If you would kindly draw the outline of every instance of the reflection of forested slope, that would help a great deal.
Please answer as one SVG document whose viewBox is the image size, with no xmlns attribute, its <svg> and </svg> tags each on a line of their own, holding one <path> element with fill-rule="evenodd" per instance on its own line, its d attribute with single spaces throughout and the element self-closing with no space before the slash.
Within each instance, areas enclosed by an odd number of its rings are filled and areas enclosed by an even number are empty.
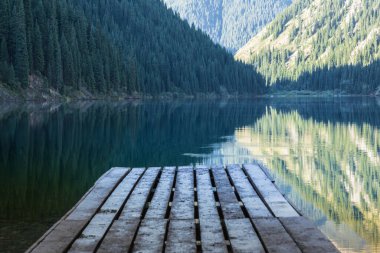
<svg viewBox="0 0 380 253">
<path fill-rule="evenodd" d="M 313 119 L 306 119 L 300 116 L 298 112 L 283 113 L 270 108 L 265 115 L 252 126 L 236 131 L 235 135 L 239 145 L 246 147 L 255 156 L 260 156 L 269 167 L 274 170 L 276 175 L 306 200 L 324 212 L 328 218 L 338 223 L 346 223 L 363 238 L 370 242 L 378 242 L 380 238 L 380 200 L 378 196 L 380 192 L 380 186 L 378 182 L 380 177 L 380 130 L 368 124 L 317 122 Z"/>
<path fill-rule="evenodd" d="M 330 122 L 335 123 L 355 123 L 359 124 L 366 123 L 380 127 L 380 100 L 365 98 L 352 97 L 342 98 L 309 98 L 295 98 L 291 99 L 287 98 L 278 98 L 274 99 L 269 102 L 271 106 L 284 113 L 288 113 L 296 110 L 303 118 L 312 118 L 317 121 L 326 123 Z"/>
<path fill-rule="evenodd" d="M 238 104 L 194 103 L 151 103 L 144 104 L 97 104 L 89 106 L 61 106 L 51 111 L 47 109 L 18 110 L 2 114 L 0 121 L 0 194 L 0 217 L 17 217 L 24 215 L 35 217 L 43 214 L 60 214 L 74 203 L 84 191 L 90 187 L 97 177 L 112 166 L 137 166 L 178 165 L 191 163 L 194 159 L 183 157 L 182 153 L 199 151 L 200 147 L 216 140 L 221 136 L 233 133 L 235 126 L 241 126 L 254 121 L 263 110 L 247 103 Z M 28 206 L 28 213 L 23 212 Z"/>
<path fill-rule="evenodd" d="M 185 102 L 181 103 L 172 102 L 168 103 L 150 102 L 146 103 L 105 103 L 68 105 L 53 107 L 29 106 L 25 108 L 9 108 L 7 104 L 0 107 L 0 249 L 11 252 L 24 250 L 29 246 L 76 202 L 101 174 L 113 166 L 156 166 L 189 164 L 197 159 L 181 155 L 188 152 L 200 152 L 201 147 L 217 141 L 221 136 L 233 134 L 235 126 L 242 126 L 255 121 L 264 111 L 263 107 L 248 103 Z M 14 246 L 14 241 L 21 242 Z"/>
</svg>

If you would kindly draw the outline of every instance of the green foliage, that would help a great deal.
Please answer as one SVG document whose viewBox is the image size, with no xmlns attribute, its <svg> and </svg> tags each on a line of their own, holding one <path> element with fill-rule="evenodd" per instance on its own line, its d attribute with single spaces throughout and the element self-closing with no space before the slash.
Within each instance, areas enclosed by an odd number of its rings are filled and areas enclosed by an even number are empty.
<svg viewBox="0 0 380 253">
<path fill-rule="evenodd" d="M 264 49 L 251 54 L 249 61 L 257 67 L 258 71 L 266 77 L 268 84 L 279 84 L 274 88 L 324 90 L 340 89 L 350 93 L 370 94 L 374 93 L 380 82 L 380 72 L 378 61 L 380 57 L 380 41 L 378 33 L 380 26 L 380 10 L 379 2 L 374 0 L 347 1 L 333 0 L 322 1 L 309 0 L 295 2 L 281 14 L 267 27 L 267 31 L 261 42 Z M 278 42 L 287 37 L 289 42 L 284 43 L 279 46 Z"/>
<path fill-rule="evenodd" d="M 24 88 L 28 85 L 29 65 L 29 58 L 28 53 L 26 33 L 25 22 L 25 18 L 24 5 L 22 0 L 15 0 L 12 9 L 10 20 L 10 31 L 11 53 L 11 58 L 14 65 L 15 72 L 17 79 L 21 84 Z"/>
<path fill-rule="evenodd" d="M 14 66 L 16 80 L 24 89 L 28 84 L 28 76 L 36 74 L 46 78 L 48 82 L 47 87 L 52 88 L 62 93 L 69 87 L 77 90 L 83 88 L 96 93 L 126 92 L 131 94 L 135 92 L 154 95 L 165 92 L 175 92 L 191 94 L 227 91 L 232 92 L 256 94 L 266 91 L 261 76 L 248 66 L 234 61 L 233 57 L 222 48 L 212 43 L 207 36 L 191 27 L 171 11 L 167 9 L 160 0 L 144 0 L 140 1 L 124 0 L 97 1 L 85 0 L 72 1 L 66 0 L 5 0 L 0 2 L 0 39 L 6 41 L 2 48 L 7 48 L 9 59 L 1 64 L 0 73 L 9 73 L 11 66 Z M 9 84 L 5 75 L 1 75 L 0 80 Z"/>
<path fill-rule="evenodd" d="M 34 65 L 34 70 L 37 71 L 42 72 L 44 69 L 45 63 L 43 47 L 42 42 L 42 37 L 40 29 L 38 24 L 36 24 L 33 42 L 33 54 L 32 54 Z"/>
</svg>

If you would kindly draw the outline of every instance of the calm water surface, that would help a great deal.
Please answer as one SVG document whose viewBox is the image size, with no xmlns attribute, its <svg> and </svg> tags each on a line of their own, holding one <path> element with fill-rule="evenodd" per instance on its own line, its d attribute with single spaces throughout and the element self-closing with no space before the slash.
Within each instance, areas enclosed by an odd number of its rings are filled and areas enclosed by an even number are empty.
<svg viewBox="0 0 380 253">
<path fill-rule="evenodd" d="M 161 102 L 91 102 L 55 105 L 27 105 L 0 104 L 0 252 L 22 252 L 44 233 L 50 226 L 72 207 L 101 174 L 113 166 L 145 166 L 203 164 L 242 163 L 258 159 L 267 165 L 280 188 L 303 213 L 314 221 L 317 226 L 344 252 L 380 252 L 380 102 L 373 99 L 346 98 L 342 99 L 303 99 Z"/>
</svg>

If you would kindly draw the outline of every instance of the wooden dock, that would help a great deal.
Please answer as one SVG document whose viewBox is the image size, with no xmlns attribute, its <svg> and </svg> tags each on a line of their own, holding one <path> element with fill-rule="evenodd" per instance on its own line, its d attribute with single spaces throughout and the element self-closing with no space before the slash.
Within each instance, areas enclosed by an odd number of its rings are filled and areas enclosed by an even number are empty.
<svg viewBox="0 0 380 253">
<path fill-rule="evenodd" d="M 241 165 L 207 167 L 201 166 L 196 167 L 132 168 L 113 168 L 103 175 L 73 208 L 27 251 L 35 253 L 46 252 L 108 252 L 112 253 L 123 252 L 181 252 L 185 253 L 196 252 L 250 252 L 319 253 L 338 252 L 334 245 L 306 218 L 302 217 L 281 193 L 259 164 Z"/>
</svg>

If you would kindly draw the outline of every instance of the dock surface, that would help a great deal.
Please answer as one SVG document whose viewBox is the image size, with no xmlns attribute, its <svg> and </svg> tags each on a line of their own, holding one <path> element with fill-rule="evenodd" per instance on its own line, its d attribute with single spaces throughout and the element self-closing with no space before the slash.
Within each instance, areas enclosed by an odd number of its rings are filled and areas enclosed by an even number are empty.
<svg viewBox="0 0 380 253">
<path fill-rule="evenodd" d="M 331 242 L 306 218 L 301 215 L 281 193 L 259 164 L 206 167 L 204 166 L 188 167 L 114 168 L 105 173 L 72 209 L 26 252 L 38 253 L 47 252 L 51 253 L 70 252 L 145 252 L 149 253 L 164 252 L 212 252 L 219 253 L 230 252 L 319 253 L 339 252 Z"/>
</svg>

